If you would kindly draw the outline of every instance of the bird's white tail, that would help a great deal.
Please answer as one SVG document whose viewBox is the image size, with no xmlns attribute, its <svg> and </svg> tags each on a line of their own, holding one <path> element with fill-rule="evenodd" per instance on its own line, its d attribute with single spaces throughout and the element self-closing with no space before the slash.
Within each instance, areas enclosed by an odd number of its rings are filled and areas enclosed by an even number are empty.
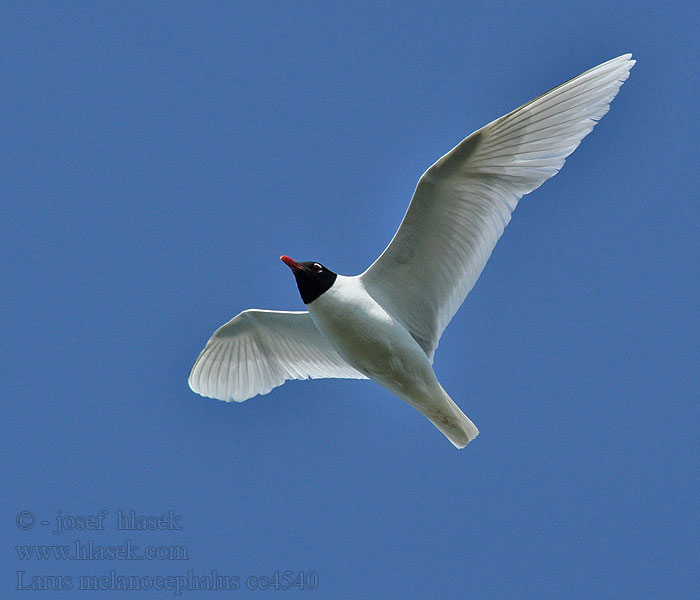
<svg viewBox="0 0 700 600">
<path fill-rule="evenodd" d="M 430 403 L 412 404 L 419 410 L 444 434 L 456 448 L 462 449 L 479 434 L 479 430 L 474 424 L 461 410 L 441 386 L 441 394 L 439 398 L 432 397 Z"/>
</svg>

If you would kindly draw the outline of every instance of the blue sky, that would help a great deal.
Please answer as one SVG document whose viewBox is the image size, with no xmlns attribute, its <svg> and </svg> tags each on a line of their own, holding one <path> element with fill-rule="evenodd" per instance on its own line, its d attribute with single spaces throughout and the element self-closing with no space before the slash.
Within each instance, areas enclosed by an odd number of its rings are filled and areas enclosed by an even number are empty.
<svg viewBox="0 0 700 600">
<path fill-rule="evenodd" d="M 71 577 L 75 588 L 81 575 L 132 575 L 147 578 L 216 572 L 240 578 L 237 592 L 185 591 L 181 597 L 452 598 L 681 598 L 697 588 L 699 443 L 698 378 L 698 73 L 697 6 L 594 2 L 535 2 L 291 4 L 224 3 L 5 4 L 0 12 L 2 247 L 3 502 L 3 597 L 94 597 L 98 592 L 18 591 L 18 575 Z M 303 309 L 293 278 L 278 256 L 318 260 L 344 275 L 361 272 L 389 243 L 423 170 L 471 131 L 582 71 L 627 51 L 639 61 L 607 115 L 556 177 L 522 201 L 475 288 L 446 331 L 434 365 L 444 387 L 479 427 L 482 435 L 459 452 L 421 415 L 373 383 L 353 381 L 294 382 L 237 406 L 199 397 L 186 387 L 189 368 L 213 330 L 245 308 Z M 188 560 L 80 561 L 20 557 L 15 546 L 93 544 L 123 546 L 127 540 L 138 546 L 184 546 Z M 317 573 L 319 589 L 250 591 L 249 579 L 276 573 Z M 178 515 L 182 530 L 117 531 L 118 510 L 144 515 Z M 104 528 L 54 532 L 58 517 L 95 517 L 105 510 Z M 109 591 L 109 598 L 172 597 L 173 591 Z"/>
</svg>

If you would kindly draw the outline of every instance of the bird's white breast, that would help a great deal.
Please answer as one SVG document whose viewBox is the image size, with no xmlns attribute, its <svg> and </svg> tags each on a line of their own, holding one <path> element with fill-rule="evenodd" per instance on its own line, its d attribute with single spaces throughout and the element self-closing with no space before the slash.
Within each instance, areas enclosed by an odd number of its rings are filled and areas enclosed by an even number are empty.
<svg viewBox="0 0 700 600">
<path fill-rule="evenodd" d="M 366 292 L 360 278 L 338 276 L 332 287 L 307 306 L 317 327 L 353 367 L 397 393 L 408 387 L 423 384 L 434 379 L 432 368 L 425 354 L 407 330 Z"/>
</svg>

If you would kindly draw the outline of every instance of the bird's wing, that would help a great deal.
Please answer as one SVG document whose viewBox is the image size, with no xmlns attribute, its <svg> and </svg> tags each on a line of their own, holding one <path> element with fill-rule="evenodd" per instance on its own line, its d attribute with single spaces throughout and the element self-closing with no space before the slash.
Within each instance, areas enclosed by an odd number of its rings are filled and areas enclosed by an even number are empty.
<svg viewBox="0 0 700 600">
<path fill-rule="evenodd" d="M 400 227 L 388 247 L 361 277 L 367 291 L 405 326 L 431 359 L 443 331 L 475 283 L 509 220 L 518 200 L 557 173 L 569 156 L 605 113 L 635 62 L 626 54 L 602 64 L 555 88 L 473 133 L 435 163 L 421 177 Z"/>
<path fill-rule="evenodd" d="M 347 363 L 318 330 L 308 312 L 286 312 L 251 309 L 242 312 L 214 333 L 197 359 L 191 371 L 188 381 L 191 389 L 200 395 L 228 401 L 243 401 L 256 395 L 268 393 L 274 388 L 291 379 L 326 378 L 344 378 L 365 379 L 366 377 Z"/>
</svg>

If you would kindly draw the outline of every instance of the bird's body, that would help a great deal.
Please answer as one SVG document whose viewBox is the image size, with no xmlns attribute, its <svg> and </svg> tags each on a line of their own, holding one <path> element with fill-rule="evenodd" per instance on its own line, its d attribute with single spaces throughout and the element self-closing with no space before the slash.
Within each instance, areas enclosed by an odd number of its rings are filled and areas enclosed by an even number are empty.
<svg viewBox="0 0 700 600">
<path fill-rule="evenodd" d="M 388 247 L 363 274 L 350 277 L 338 275 L 317 262 L 299 263 L 284 255 L 280 258 L 292 269 L 307 312 L 245 310 L 215 332 L 196 361 L 189 376 L 189 385 L 196 393 L 220 399 L 240 401 L 269 391 L 288 380 L 326 377 L 372 379 L 426 415 L 455 446 L 462 449 L 479 432 L 440 385 L 431 365 L 441 334 L 477 280 L 520 198 L 560 171 L 565 160 L 604 115 L 635 62 L 627 54 L 600 65 L 559 86 L 473 133 L 430 167 L 420 179 L 400 227 Z"/>
<path fill-rule="evenodd" d="M 388 387 L 385 382 L 396 381 L 396 385 L 405 378 L 412 377 L 412 373 L 421 365 L 429 363 L 424 353 L 405 328 L 367 293 L 359 277 L 338 276 L 332 288 L 307 306 L 316 326 L 351 365 L 364 374 Z"/>
<path fill-rule="evenodd" d="M 424 351 L 404 326 L 383 307 L 368 293 L 360 276 L 348 277 L 338 275 L 333 286 L 308 305 L 309 312 L 316 326 L 346 361 L 356 369 L 423 413 L 458 447 L 462 447 L 478 434 L 478 430 L 450 398 L 439 383 L 429 360 Z"/>
</svg>

